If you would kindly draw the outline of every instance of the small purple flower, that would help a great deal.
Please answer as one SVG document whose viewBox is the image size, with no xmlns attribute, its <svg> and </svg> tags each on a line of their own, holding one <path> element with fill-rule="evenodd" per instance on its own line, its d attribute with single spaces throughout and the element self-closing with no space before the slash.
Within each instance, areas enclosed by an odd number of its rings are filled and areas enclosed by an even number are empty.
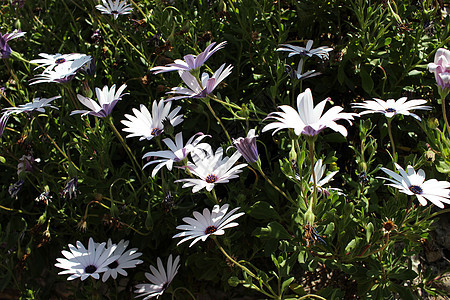
<svg viewBox="0 0 450 300">
<path fill-rule="evenodd" d="M 450 51 L 444 48 L 439 48 L 435 54 L 434 63 L 429 63 L 427 67 L 429 71 L 434 73 L 437 84 L 441 89 L 450 89 Z"/>
<path fill-rule="evenodd" d="M 11 197 L 16 199 L 18 198 L 17 195 L 18 193 L 21 189 L 24 183 L 24 180 L 20 179 L 15 183 L 10 185 L 8 189 L 8 191 Z"/>
<path fill-rule="evenodd" d="M 18 175 L 24 171 L 27 172 L 32 172 L 33 168 L 33 166 L 36 162 L 40 162 L 40 159 L 38 158 L 35 159 L 31 153 L 28 155 L 23 155 L 19 160 L 19 162 L 17 166 L 17 175 Z"/>
<path fill-rule="evenodd" d="M 16 29 L 11 33 L 6 34 L 2 35 L 0 33 L 0 58 L 9 58 L 10 55 L 12 50 L 8 44 L 8 41 L 17 38 L 24 36 L 26 32 L 20 32 L 22 31 Z"/>
<path fill-rule="evenodd" d="M 70 179 L 65 186 L 62 192 L 62 196 L 66 199 L 70 199 L 78 197 L 77 196 L 77 187 L 78 179 L 79 178 L 75 177 L 71 179 Z"/>
<path fill-rule="evenodd" d="M 257 162 L 259 158 L 256 142 L 257 135 L 255 135 L 255 130 L 251 129 L 245 138 L 241 137 L 237 139 L 233 139 L 233 144 L 242 155 L 247 162 L 247 163 L 251 164 Z"/>
</svg>

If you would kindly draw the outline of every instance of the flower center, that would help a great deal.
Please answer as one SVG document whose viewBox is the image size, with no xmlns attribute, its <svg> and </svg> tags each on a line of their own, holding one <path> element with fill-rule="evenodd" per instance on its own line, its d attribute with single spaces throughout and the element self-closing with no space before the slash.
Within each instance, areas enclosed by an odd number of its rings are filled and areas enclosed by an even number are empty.
<svg viewBox="0 0 450 300">
<path fill-rule="evenodd" d="M 388 113 L 394 113 L 397 111 L 393 108 L 387 108 L 386 111 Z"/>
<path fill-rule="evenodd" d="M 93 265 L 87 265 L 89 266 L 85 267 L 85 272 L 89 274 L 90 274 L 94 273 L 97 269 L 97 267 Z"/>
<path fill-rule="evenodd" d="M 422 194 L 423 191 L 422 188 L 416 185 L 411 185 L 409 188 L 409 190 L 415 194 Z"/>
<path fill-rule="evenodd" d="M 56 65 L 57 64 L 61 64 L 67 61 L 63 58 L 59 58 L 55 60 Z"/>
<path fill-rule="evenodd" d="M 162 289 L 164 292 L 167 288 L 169 284 L 168 282 L 165 282 L 162 287 Z"/>
<path fill-rule="evenodd" d="M 213 174 L 209 174 L 206 178 L 206 182 L 209 183 L 213 183 L 217 181 L 218 180 L 217 176 Z"/>
<path fill-rule="evenodd" d="M 117 14 L 120 13 L 116 10 L 112 10 L 111 13 L 113 14 Z"/>
<path fill-rule="evenodd" d="M 210 226 L 205 229 L 205 234 L 211 234 L 217 231 L 217 227 L 215 226 Z"/>
<path fill-rule="evenodd" d="M 383 225 L 383 227 L 386 232 L 390 232 L 395 228 L 395 224 L 391 221 L 390 220 L 386 221 Z"/>
<path fill-rule="evenodd" d="M 156 136 L 160 135 L 163 131 L 163 129 L 155 128 L 153 128 L 151 132 L 151 135 Z"/>
<path fill-rule="evenodd" d="M 114 269 L 118 267 L 118 265 L 119 265 L 117 261 L 115 261 L 111 263 L 107 266 L 111 269 Z"/>
</svg>

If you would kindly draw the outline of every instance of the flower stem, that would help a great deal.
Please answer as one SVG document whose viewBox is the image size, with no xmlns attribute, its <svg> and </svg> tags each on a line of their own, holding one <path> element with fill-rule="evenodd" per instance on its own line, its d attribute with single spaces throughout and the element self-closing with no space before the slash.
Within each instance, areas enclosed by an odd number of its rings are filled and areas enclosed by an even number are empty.
<svg viewBox="0 0 450 300">
<path fill-rule="evenodd" d="M 256 164 L 256 168 L 268 183 L 277 191 L 284 197 L 289 201 L 295 206 L 297 206 L 297 203 L 290 197 L 277 186 L 272 182 L 270 178 L 266 175 L 262 169 L 260 164 Z"/>
<path fill-rule="evenodd" d="M 214 117 L 218 122 L 222 128 L 226 135 L 228 140 L 231 145 L 233 144 L 229 134 L 219 117 L 218 117 L 213 109 L 210 104 L 210 102 L 208 98 L 205 98 L 203 102 L 205 103 L 210 111 Z"/>
<path fill-rule="evenodd" d="M 446 114 L 445 99 L 446 97 L 442 95 L 441 94 L 441 98 L 442 110 L 443 116 L 445 123 L 445 128 L 447 132 L 450 130 L 450 128 Z"/>
<path fill-rule="evenodd" d="M 173 300 L 175 299 L 175 295 L 178 290 L 183 290 L 187 292 L 191 298 L 195 300 L 197 299 L 187 288 L 183 287 L 179 287 L 175 289 L 172 293 L 172 300 Z"/>
<path fill-rule="evenodd" d="M 393 139 L 391 123 L 392 122 L 392 118 L 388 118 L 387 121 L 388 128 L 388 132 L 392 149 L 392 156 L 394 159 L 395 162 L 396 160 L 396 153 L 395 144 Z"/>
</svg>

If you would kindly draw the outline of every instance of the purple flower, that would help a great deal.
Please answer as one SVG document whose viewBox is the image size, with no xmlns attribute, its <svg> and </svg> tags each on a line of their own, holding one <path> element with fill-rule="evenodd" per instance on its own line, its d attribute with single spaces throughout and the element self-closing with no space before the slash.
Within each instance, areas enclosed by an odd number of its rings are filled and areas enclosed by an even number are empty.
<svg viewBox="0 0 450 300">
<path fill-rule="evenodd" d="M 76 198 L 77 196 L 77 187 L 78 179 L 79 178 L 75 177 L 71 179 L 70 179 L 65 186 L 61 194 L 65 199 L 70 198 L 68 199 Z"/>
<path fill-rule="evenodd" d="M 96 93 L 97 97 L 99 103 L 98 103 L 91 99 L 78 94 L 77 97 L 80 102 L 91 110 L 78 110 L 72 111 L 70 115 L 77 114 L 81 114 L 85 115 L 88 114 L 93 115 L 97 117 L 105 117 L 109 115 L 114 107 L 118 101 L 122 99 L 122 96 L 126 95 L 129 93 L 121 94 L 128 85 L 124 84 L 115 92 L 116 87 L 115 83 L 110 89 L 105 85 L 102 91 L 98 88 L 95 88 Z"/>
<path fill-rule="evenodd" d="M 427 67 L 430 72 L 434 72 L 436 81 L 438 86 L 442 89 L 450 89 L 450 51 L 444 48 L 439 48 L 435 54 L 434 63 L 429 63 Z"/>
<path fill-rule="evenodd" d="M 217 43 L 213 42 L 205 49 L 205 51 L 201 53 L 197 56 L 191 54 L 184 56 L 184 60 L 177 59 L 174 63 L 169 64 L 165 66 L 158 66 L 149 70 L 153 72 L 153 74 L 157 74 L 165 72 L 176 71 L 189 71 L 197 69 L 201 67 L 209 58 L 213 54 L 224 47 L 226 43 L 226 41 L 219 43 L 214 49 L 213 46 Z"/>
<path fill-rule="evenodd" d="M 16 199 L 18 198 L 17 195 L 18 193 L 21 189 L 24 183 L 24 180 L 21 179 L 19 180 L 13 184 L 10 185 L 8 189 L 8 191 L 11 197 Z"/>
<path fill-rule="evenodd" d="M 247 137 L 240 137 L 237 139 L 233 139 L 233 144 L 242 155 L 247 162 L 251 164 L 256 162 L 259 158 L 256 142 L 257 135 L 255 135 L 255 129 L 252 129 L 248 131 Z"/>
<path fill-rule="evenodd" d="M 8 41 L 17 38 L 24 36 L 26 32 L 20 32 L 22 31 L 16 29 L 11 33 L 6 34 L 2 35 L 0 33 L 0 58 L 9 58 L 10 55 L 12 50 L 8 44 Z"/>
<path fill-rule="evenodd" d="M 31 172 L 33 170 L 33 166 L 35 162 L 40 162 L 40 159 L 38 158 L 35 159 L 32 154 L 31 152 L 29 155 L 23 155 L 19 160 L 19 162 L 17 166 L 17 174 L 20 175 L 23 171 L 27 172 Z"/>
</svg>

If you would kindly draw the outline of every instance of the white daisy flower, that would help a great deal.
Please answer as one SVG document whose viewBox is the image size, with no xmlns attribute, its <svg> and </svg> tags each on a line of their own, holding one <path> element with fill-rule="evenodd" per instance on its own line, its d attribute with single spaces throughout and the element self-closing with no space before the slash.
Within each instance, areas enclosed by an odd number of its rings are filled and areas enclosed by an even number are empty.
<svg viewBox="0 0 450 300">
<path fill-rule="evenodd" d="M 64 83 L 68 82 L 73 79 L 77 72 L 81 66 L 77 64 L 72 67 L 72 64 L 62 64 L 47 72 L 40 74 L 36 76 L 30 80 L 30 85 L 41 83 Z"/>
<path fill-rule="evenodd" d="M 91 110 L 78 110 L 72 111 L 70 115 L 79 114 L 85 115 L 88 114 L 103 118 L 109 115 L 112 111 L 118 101 L 121 100 L 123 95 L 128 95 L 128 93 L 122 93 L 127 86 L 128 85 L 124 84 L 116 91 L 116 85 L 114 84 L 110 89 L 106 85 L 101 91 L 99 88 L 95 88 L 96 95 L 99 103 L 91 99 L 83 96 L 79 94 L 77 96 L 78 100 L 84 105 Z"/>
<path fill-rule="evenodd" d="M 379 177 L 380 179 L 384 179 L 390 181 L 388 185 L 399 189 L 399 191 L 408 195 L 415 195 L 419 201 L 421 205 L 425 206 L 428 200 L 440 208 L 444 208 L 444 203 L 450 204 L 450 183 L 446 181 L 439 181 L 435 179 L 425 180 L 425 172 L 420 168 L 417 173 L 412 166 L 408 165 L 406 172 L 400 165 L 396 164 L 395 165 L 400 174 L 398 174 L 386 168 L 382 168 L 380 169 L 393 178 L 389 178 Z"/>
<path fill-rule="evenodd" d="M 206 143 L 199 143 L 202 139 L 208 136 L 201 133 L 199 133 L 193 136 L 187 141 L 186 145 L 183 145 L 183 139 L 181 131 L 175 137 L 175 142 L 168 138 L 162 140 L 168 146 L 170 150 L 147 152 L 142 158 L 158 157 L 162 159 L 160 159 L 151 161 L 145 164 L 143 168 L 144 168 L 152 164 L 157 164 L 151 173 L 153 178 L 162 167 L 166 166 L 169 171 L 171 171 L 174 163 L 180 162 L 186 159 L 188 154 L 193 151 L 207 151 L 212 147 Z"/>
<path fill-rule="evenodd" d="M 225 68 L 225 63 L 212 75 L 211 79 L 207 73 L 203 73 L 201 77 L 201 83 L 198 82 L 197 78 L 187 71 L 178 71 L 181 78 L 188 87 L 175 87 L 170 91 L 166 94 L 181 94 L 178 96 L 172 97 L 167 99 L 166 101 L 178 100 L 185 98 L 204 98 L 214 90 L 226 77 L 230 75 L 232 70 L 233 66 L 230 65 Z"/>
<path fill-rule="evenodd" d="M 143 300 L 146 300 L 155 297 L 159 298 L 164 292 L 168 287 L 177 273 L 180 265 L 179 264 L 180 258 L 178 255 L 173 262 L 171 254 L 168 259 L 167 266 L 167 270 L 165 270 L 162 261 L 158 256 L 157 261 L 158 270 L 154 266 L 150 266 L 151 273 L 145 273 L 146 278 L 152 283 L 150 284 L 139 284 L 135 286 L 135 293 L 141 294 L 135 297 L 144 297 Z"/>
<path fill-rule="evenodd" d="M 125 251 L 128 246 L 129 241 L 121 240 L 117 245 L 112 243 L 111 239 L 109 239 L 107 244 L 106 249 L 115 248 L 111 255 L 119 255 L 119 258 L 107 265 L 107 270 L 103 273 L 102 280 L 104 283 L 110 276 L 114 279 L 116 279 L 118 274 L 125 276 L 129 275 L 124 269 L 137 267 L 135 266 L 144 262 L 135 258 L 142 256 L 143 253 L 137 252 L 137 248 L 133 248 Z"/>
<path fill-rule="evenodd" d="M 129 120 L 123 120 L 120 122 L 126 126 L 128 126 L 122 130 L 130 133 L 127 137 L 131 137 L 140 136 L 139 140 L 143 140 L 145 139 L 149 140 L 156 136 L 160 135 L 164 130 L 163 122 L 166 118 L 170 122 L 173 127 L 183 122 L 183 115 L 177 115 L 181 108 L 180 106 L 176 107 L 173 111 L 170 112 L 171 102 L 165 103 L 165 100 L 160 100 L 159 103 L 155 100 L 152 106 L 152 115 L 145 106 L 141 104 L 139 110 L 133 108 L 134 115 L 125 114 L 125 117 Z"/>
<path fill-rule="evenodd" d="M 109 0 L 102 0 L 103 5 L 99 4 L 100 5 L 96 5 L 96 9 L 98 9 L 103 14 L 108 14 L 113 15 L 115 20 L 120 15 L 126 14 L 130 14 L 133 9 L 133 8 L 129 7 L 132 5 L 126 3 L 126 1 L 114 0 L 115 1 Z"/>
<path fill-rule="evenodd" d="M 57 258 L 58 263 L 55 264 L 55 266 L 66 270 L 59 272 L 58 275 L 67 274 L 71 274 L 66 280 L 72 280 L 80 277 L 82 281 L 89 277 L 93 277 L 95 279 L 99 279 L 99 274 L 106 271 L 108 265 L 118 259 L 121 255 L 112 255 L 116 247 L 105 249 L 106 243 L 96 244 L 92 238 L 89 239 L 88 249 L 87 250 L 81 242 L 77 241 L 76 247 L 70 244 L 68 246 L 71 251 L 61 251 L 65 258 Z"/>
<path fill-rule="evenodd" d="M 286 67 L 286 71 L 288 72 L 289 76 L 298 80 L 301 80 L 309 78 L 314 77 L 321 74 L 320 72 L 316 72 L 315 70 L 311 70 L 304 73 L 303 74 L 304 59 L 302 58 L 299 62 L 296 70 L 295 70 L 289 65 L 285 65 Z"/>
<path fill-rule="evenodd" d="M 275 129 L 274 134 L 281 129 L 292 128 L 297 136 L 303 134 L 309 136 L 314 136 L 318 134 L 327 127 L 347 137 L 347 131 L 345 127 L 336 123 L 335 121 L 343 119 L 348 121 L 351 125 L 351 121 L 356 114 L 350 113 L 342 113 L 343 107 L 335 106 L 330 109 L 323 115 L 322 115 L 325 105 L 331 99 L 328 98 L 319 103 L 316 107 L 314 107 L 312 95 L 309 88 L 297 96 L 297 111 L 290 106 L 286 105 L 278 106 L 284 112 L 276 112 L 270 113 L 266 119 L 274 119 L 278 121 L 267 125 L 262 129 L 262 132 Z"/>
<path fill-rule="evenodd" d="M 410 112 L 410 110 L 414 109 L 431 110 L 431 106 L 422 105 L 427 103 L 427 101 L 422 99 L 411 100 L 407 101 L 407 97 L 403 97 L 397 100 L 389 99 L 386 101 L 379 99 L 375 98 L 372 100 L 367 100 L 361 103 L 352 103 L 352 107 L 363 109 L 367 109 L 359 114 L 360 116 L 366 114 L 376 113 L 380 113 L 384 114 L 387 118 L 391 118 L 398 114 L 407 115 L 412 116 L 421 122 L 421 118 L 415 114 Z"/>
<path fill-rule="evenodd" d="M 58 108 L 54 106 L 50 105 L 50 102 L 56 99 L 58 99 L 62 97 L 60 96 L 54 96 L 56 97 L 48 98 L 34 98 L 31 102 L 15 107 L 9 107 L 4 109 L 4 111 L 11 114 L 14 113 L 19 113 L 37 111 L 42 113 L 45 112 L 45 107 L 49 107 L 58 110 Z"/>
<path fill-rule="evenodd" d="M 67 64 L 71 67 L 68 69 L 78 69 L 87 63 L 92 60 L 92 57 L 84 54 L 77 53 L 67 54 L 63 54 L 57 53 L 52 55 L 52 54 L 41 53 L 39 54 L 42 58 L 31 60 L 30 63 L 39 64 L 35 69 L 35 70 L 42 67 L 45 67 L 44 73 L 51 71 L 55 68 L 63 64 Z"/>
<path fill-rule="evenodd" d="M 333 48 L 323 46 L 313 49 L 312 50 L 313 40 L 308 40 L 306 46 L 307 47 L 302 47 L 296 46 L 289 44 L 283 44 L 279 45 L 282 46 L 276 50 L 279 51 L 285 51 L 290 52 L 288 56 L 289 57 L 296 55 L 306 56 L 311 57 L 314 55 L 318 56 L 321 59 L 329 59 L 329 52 L 333 50 Z"/>
<path fill-rule="evenodd" d="M 189 162 L 186 167 L 190 170 L 190 172 L 200 178 L 192 178 L 176 180 L 175 182 L 185 182 L 182 187 L 184 188 L 193 187 L 192 192 L 195 193 L 204 188 L 208 191 L 211 191 L 216 183 L 228 183 L 230 179 L 238 178 L 238 174 L 242 172 L 241 169 L 247 166 L 247 164 L 241 164 L 233 166 L 242 155 L 237 151 L 230 157 L 224 157 L 222 160 L 223 152 L 223 148 L 219 147 L 213 155 L 212 151 L 206 153 L 191 153 L 193 163 Z"/>
<path fill-rule="evenodd" d="M 318 159 L 315 164 L 314 168 L 314 172 L 316 179 L 316 185 L 319 190 L 319 191 L 324 192 L 327 197 L 331 194 L 327 191 L 330 190 L 334 190 L 338 192 L 338 194 L 342 194 L 342 190 L 337 188 L 325 188 L 324 186 L 329 183 L 332 179 L 338 172 L 339 171 L 335 171 L 330 173 L 323 178 L 321 178 L 325 175 L 326 166 L 323 162 L 322 159 Z M 310 179 L 310 183 L 313 183 L 313 176 L 311 175 Z"/>
<path fill-rule="evenodd" d="M 165 72 L 176 71 L 189 71 L 197 69 L 201 67 L 209 58 L 213 54 L 224 47 L 226 45 L 226 41 L 220 43 L 215 47 L 213 46 L 217 43 L 214 42 L 209 45 L 204 51 L 197 56 L 190 54 L 184 56 L 184 60 L 180 60 L 178 59 L 171 63 L 165 66 L 158 66 L 149 70 L 154 73 L 152 74 L 157 74 Z"/>
<path fill-rule="evenodd" d="M 186 225 L 180 225 L 175 228 L 183 231 L 173 236 L 173 238 L 183 237 L 183 239 L 179 241 L 177 245 L 189 240 L 194 239 L 189 246 L 190 247 L 200 240 L 204 241 L 211 235 L 223 235 L 225 229 L 240 225 L 233 221 L 244 214 L 244 212 L 234 214 L 240 207 L 235 208 L 227 213 L 229 205 L 225 203 L 222 207 L 215 205 L 210 213 L 208 208 L 203 209 L 203 215 L 196 211 L 193 214 L 194 218 L 186 217 L 182 220 L 188 224 Z"/>
</svg>

